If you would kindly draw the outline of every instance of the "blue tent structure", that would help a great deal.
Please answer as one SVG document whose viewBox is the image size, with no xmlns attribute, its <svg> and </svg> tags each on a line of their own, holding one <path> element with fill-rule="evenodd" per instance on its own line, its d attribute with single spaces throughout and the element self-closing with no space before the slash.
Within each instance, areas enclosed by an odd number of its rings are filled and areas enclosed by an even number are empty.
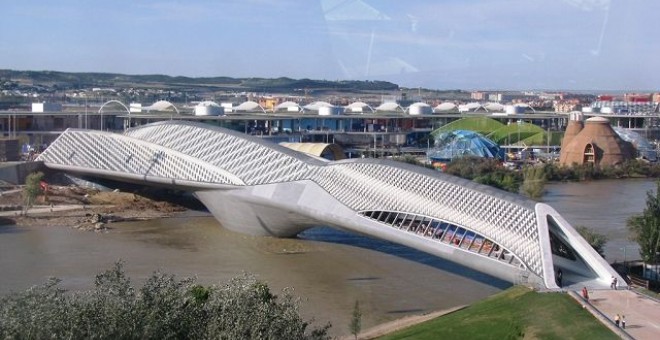
<svg viewBox="0 0 660 340">
<path fill-rule="evenodd" d="M 435 136 L 434 146 L 427 152 L 427 156 L 433 161 L 448 162 L 455 158 L 467 156 L 485 157 L 492 158 L 505 159 L 504 151 L 496 143 L 476 132 L 467 130 L 456 130 L 441 133 Z"/>
</svg>

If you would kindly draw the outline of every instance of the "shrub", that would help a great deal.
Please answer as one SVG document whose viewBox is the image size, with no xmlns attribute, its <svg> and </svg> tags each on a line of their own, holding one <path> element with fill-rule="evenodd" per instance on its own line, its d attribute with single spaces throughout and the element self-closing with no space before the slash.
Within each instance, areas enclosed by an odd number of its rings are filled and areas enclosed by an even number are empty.
<svg viewBox="0 0 660 340">
<path fill-rule="evenodd" d="M 446 173 L 474 181 L 478 183 L 491 186 L 511 192 L 518 193 L 521 180 L 520 173 L 504 168 L 499 160 L 486 158 L 474 157 L 461 157 L 449 163 L 445 171 Z"/>
<path fill-rule="evenodd" d="M 544 188 L 546 181 L 546 177 L 545 171 L 543 167 L 535 166 L 528 166 L 523 169 L 523 178 L 524 178 L 521 191 L 526 196 L 533 199 L 538 199 L 542 196 L 544 192 Z"/>
<path fill-rule="evenodd" d="M 41 338 L 151 339 L 204 339 L 213 338 L 236 339 L 328 339 L 329 324 L 324 327 L 309 329 L 309 323 L 302 320 L 298 312 L 298 302 L 286 289 L 281 297 L 272 294 L 267 285 L 248 275 L 235 278 L 225 285 L 206 287 L 196 284 L 193 279 L 177 280 L 174 276 L 158 272 L 153 274 L 140 289 L 135 289 L 124 272 L 120 262 L 112 268 L 96 276 L 95 289 L 89 291 L 69 293 L 58 287 L 59 280 L 53 278 L 43 285 L 31 288 L 25 292 L 8 295 L 0 298 L 0 339 Z"/>
</svg>

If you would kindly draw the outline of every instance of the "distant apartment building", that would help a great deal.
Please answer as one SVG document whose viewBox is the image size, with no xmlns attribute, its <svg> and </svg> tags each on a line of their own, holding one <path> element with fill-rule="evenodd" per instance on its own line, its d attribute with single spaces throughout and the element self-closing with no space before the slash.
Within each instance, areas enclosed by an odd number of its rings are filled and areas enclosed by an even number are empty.
<svg viewBox="0 0 660 340">
<path fill-rule="evenodd" d="M 652 96 L 652 102 L 656 103 L 660 103 L 660 93 L 653 93 Z"/>
<path fill-rule="evenodd" d="M 532 97 L 521 93 L 503 93 L 491 93 L 487 94 L 487 100 L 493 102 L 505 103 L 518 102 L 523 102 L 527 100 L 537 98 L 536 96 Z"/>
<path fill-rule="evenodd" d="M 626 93 L 624 96 L 623 100 L 624 102 L 637 103 L 647 103 L 652 101 L 652 95 L 650 94 L 627 93 Z"/>
<path fill-rule="evenodd" d="M 658 109 L 658 104 L 660 101 L 660 94 L 656 93 L 652 94 L 627 93 L 622 96 L 618 96 L 606 94 L 598 95 L 596 100 L 588 107 L 583 108 L 583 111 L 588 112 L 598 112 L 604 114 L 646 114 L 654 112 Z"/>
<path fill-rule="evenodd" d="M 471 92 L 471 99 L 477 101 L 483 101 L 487 99 L 488 97 L 488 93 L 479 91 L 474 91 L 476 92 Z"/>
<path fill-rule="evenodd" d="M 272 111 L 274 108 L 276 106 L 282 102 L 282 99 L 277 97 L 260 97 L 258 101 L 259 105 L 265 109 L 266 110 Z"/>
<path fill-rule="evenodd" d="M 581 102 L 577 99 L 569 99 L 565 100 L 555 100 L 553 104 L 553 107 L 555 112 L 559 112 L 568 113 L 574 111 L 580 111 L 582 107 Z"/>
</svg>

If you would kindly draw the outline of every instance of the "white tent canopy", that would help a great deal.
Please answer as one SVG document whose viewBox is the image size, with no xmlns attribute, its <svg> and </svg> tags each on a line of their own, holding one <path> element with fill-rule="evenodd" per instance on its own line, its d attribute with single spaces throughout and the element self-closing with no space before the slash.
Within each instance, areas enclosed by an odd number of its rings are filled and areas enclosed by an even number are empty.
<svg viewBox="0 0 660 340">
<path fill-rule="evenodd" d="M 367 111 L 372 113 L 374 110 L 371 106 L 363 102 L 357 101 L 359 102 L 354 102 L 346 106 L 346 113 L 354 113 L 361 114 L 367 112 Z"/>
<path fill-rule="evenodd" d="M 453 110 L 457 108 L 456 104 L 449 102 L 445 102 L 436 106 L 434 109 L 435 112 L 446 111 L 448 111 Z"/>
<path fill-rule="evenodd" d="M 178 114 L 179 114 L 179 110 L 170 102 L 168 101 L 162 100 L 156 102 L 149 106 L 141 108 L 147 112 L 152 111 L 174 111 Z"/>
<path fill-rule="evenodd" d="M 469 103 L 461 105 L 458 106 L 459 110 L 459 112 L 474 112 L 480 109 L 486 109 L 480 103 L 476 102 L 472 102 L 470 103 Z"/>
<path fill-rule="evenodd" d="M 321 101 L 317 101 L 315 102 L 314 102 L 304 106 L 303 108 L 306 110 L 318 111 L 321 107 L 327 107 L 331 108 L 335 106 L 327 102 Z"/>
<path fill-rule="evenodd" d="M 253 101 L 247 101 L 243 103 L 242 103 L 232 110 L 237 111 L 252 111 L 252 112 L 256 111 L 261 112 L 265 112 L 265 110 L 257 103 Z"/>
<path fill-rule="evenodd" d="M 273 109 L 273 111 L 285 110 L 290 112 L 293 111 L 299 112 L 303 110 L 302 109 L 299 104 L 291 101 L 286 101 L 276 105 Z"/>
<path fill-rule="evenodd" d="M 397 111 L 404 111 L 404 110 L 398 103 L 394 102 L 386 102 L 376 107 L 375 111 L 390 111 L 388 112 Z"/>
<path fill-rule="evenodd" d="M 503 112 L 505 107 L 504 105 L 497 103 L 488 103 L 484 105 L 484 108 L 488 111 L 490 111 Z"/>
</svg>

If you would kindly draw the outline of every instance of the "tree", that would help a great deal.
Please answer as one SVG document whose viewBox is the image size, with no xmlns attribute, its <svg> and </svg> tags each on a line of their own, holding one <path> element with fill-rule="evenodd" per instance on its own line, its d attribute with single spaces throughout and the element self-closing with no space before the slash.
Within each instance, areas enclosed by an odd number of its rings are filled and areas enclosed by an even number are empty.
<svg viewBox="0 0 660 340">
<path fill-rule="evenodd" d="M 266 284 L 246 275 L 236 278 L 225 284 L 207 287 L 197 284 L 194 279 L 177 280 L 173 275 L 156 272 L 139 288 L 133 286 L 130 279 L 124 272 L 122 262 L 117 262 L 114 267 L 96 276 L 95 286 L 91 291 L 67 292 L 58 286 L 60 280 L 52 279 L 42 286 L 35 286 L 26 291 L 0 296 L 0 339 L 220 339 L 329 339 L 327 332 L 330 325 L 314 328 L 300 317 L 297 301 L 287 290 L 279 297 L 272 293 Z"/>
<path fill-rule="evenodd" d="M 361 330 L 361 320 L 362 314 L 359 306 L 359 302 L 360 301 L 356 300 L 352 314 L 351 323 L 350 321 L 349 328 L 350 332 L 354 335 L 356 340 Z"/>
<path fill-rule="evenodd" d="M 598 233 L 592 229 L 585 226 L 577 226 L 575 229 L 592 247 L 596 252 L 604 258 L 605 257 L 604 252 L 604 246 L 607 242 L 607 238 L 605 235 Z"/>
<path fill-rule="evenodd" d="M 545 169 L 543 167 L 535 166 L 528 166 L 523 169 L 523 183 L 521 188 L 522 194 L 530 198 L 534 199 L 538 199 L 542 196 L 544 192 L 544 188 L 546 181 Z"/>
<path fill-rule="evenodd" d="M 656 190 L 655 194 L 651 191 L 647 192 L 646 206 L 641 214 L 631 216 L 627 221 L 627 226 L 630 233 L 630 239 L 637 242 L 640 247 L 640 256 L 645 263 L 655 263 L 657 260 L 657 255 L 660 250 L 660 180 L 656 184 Z"/>
<path fill-rule="evenodd" d="M 25 182 L 25 186 L 23 192 L 25 209 L 26 213 L 28 209 L 32 207 L 38 195 L 42 193 L 41 182 L 44 176 L 43 172 L 37 172 L 35 173 L 31 173 L 26 177 Z"/>
</svg>

